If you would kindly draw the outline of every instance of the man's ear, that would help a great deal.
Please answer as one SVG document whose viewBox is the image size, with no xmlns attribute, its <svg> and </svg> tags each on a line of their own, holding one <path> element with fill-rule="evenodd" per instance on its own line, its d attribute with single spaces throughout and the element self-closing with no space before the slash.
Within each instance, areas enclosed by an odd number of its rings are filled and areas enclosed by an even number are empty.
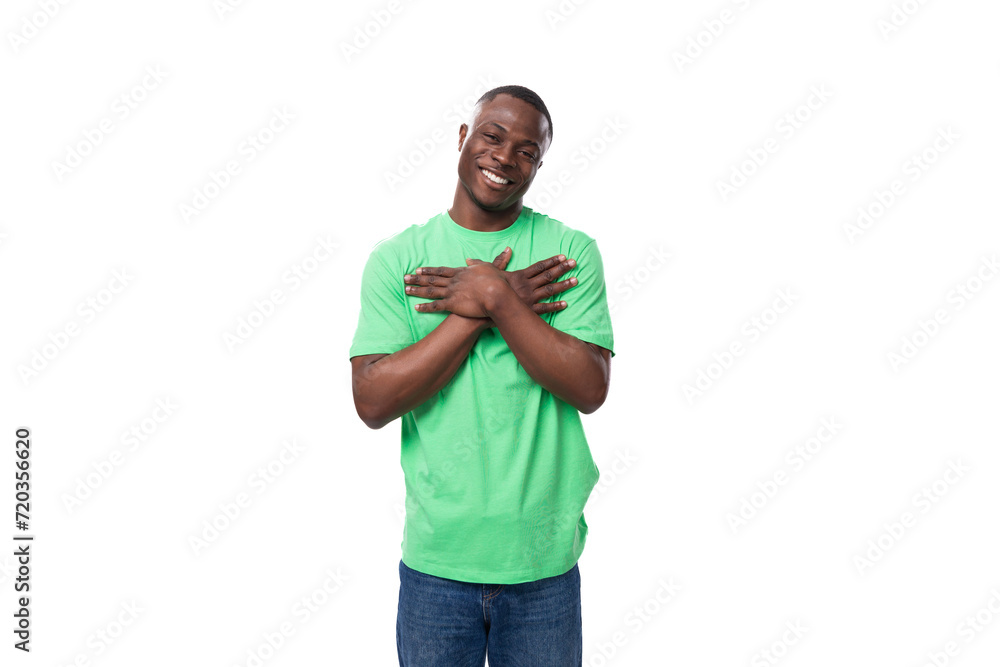
<svg viewBox="0 0 1000 667">
<path fill-rule="evenodd" d="M 540 161 L 542 162 L 539 162 L 537 168 L 536 166 L 536 171 L 541 168 L 544 163 L 544 161 Z"/>
<path fill-rule="evenodd" d="M 459 127 L 459 137 L 458 150 L 461 151 L 467 134 L 468 125 L 464 123 Z"/>
</svg>

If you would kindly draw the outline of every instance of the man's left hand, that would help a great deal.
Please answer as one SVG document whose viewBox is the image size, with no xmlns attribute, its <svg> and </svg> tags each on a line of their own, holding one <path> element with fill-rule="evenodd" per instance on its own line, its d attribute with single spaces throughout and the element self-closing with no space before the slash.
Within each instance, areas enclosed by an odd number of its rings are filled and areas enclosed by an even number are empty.
<svg viewBox="0 0 1000 667">
<path fill-rule="evenodd" d="M 435 299 L 433 302 L 417 304 L 414 308 L 419 312 L 447 311 L 467 317 L 482 318 L 489 317 L 488 309 L 502 291 L 512 291 L 498 267 L 493 264 L 476 259 L 470 259 L 468 267 L 420 267 L 415 270 L 420 285 L 407 285 L 405 289 L 407 295 Z M 409 275 L 403 277 L 405 282 L 412 280 Z"/>
</svg>

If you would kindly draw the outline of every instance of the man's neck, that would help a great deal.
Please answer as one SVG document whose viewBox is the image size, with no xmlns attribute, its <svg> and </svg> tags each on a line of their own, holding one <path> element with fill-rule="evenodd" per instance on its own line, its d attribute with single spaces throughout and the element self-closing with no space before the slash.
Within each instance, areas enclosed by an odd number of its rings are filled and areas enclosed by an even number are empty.
<svg viewBox="0 0 1000 667">
<path fill-rule="evenodd" d="M 520 199 L 507 209 L 496 211 L 485 210 L 474 204 L 460 183 L 453 204 L 448 212 L 452 219 L 461 226 L 474 231 L 487 232 L 501 231 L 513 225 L 520 215 L 524 203 Z"/>
</svg>

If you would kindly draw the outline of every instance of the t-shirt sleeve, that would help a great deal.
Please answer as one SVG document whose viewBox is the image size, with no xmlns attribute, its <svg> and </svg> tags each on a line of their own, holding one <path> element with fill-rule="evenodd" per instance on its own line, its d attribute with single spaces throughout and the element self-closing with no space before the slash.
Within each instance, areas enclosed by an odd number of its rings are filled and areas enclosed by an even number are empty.
<svg viewBox="0 0 1000 667">
<path fill-rule="evenodd" d="M 407 316 L 403 279 L 404 271 L 394 272 L 392 257 L 376 248 L 369 257 L 362 274 L 360 301 L 360 311 L 357 327 L 349 353 L 350 357 L 369 354 L 391 354 L 414 343 Z"/>
<path fill-rule="evenodd" d="M 614 357 L 614 341 L 605 283 L 603 261 L 595 240 L 591 240 L 578 252 L 566 253 L 578 262 L 573 270 L 566 273 L 560 280 L 564 280 L 574 276 L 578 279 L 577 285 L 553 297 L 552 301 L 566 301 L 568 305 L 564 309 L 551 314 L 550 324 L 555 328 L 580 339 L 608 349 Z"/>
</svg>

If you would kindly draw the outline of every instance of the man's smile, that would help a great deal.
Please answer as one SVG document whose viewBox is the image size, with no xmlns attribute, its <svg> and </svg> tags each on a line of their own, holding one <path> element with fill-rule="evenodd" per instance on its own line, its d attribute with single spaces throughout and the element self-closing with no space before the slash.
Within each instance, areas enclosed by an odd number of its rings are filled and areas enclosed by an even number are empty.
<svg viewBox="0 0 1000 667">
<path fill-rule="evenodd" d="M 496 186 L 502 187 L 511 183 L 512 181 L 496 173 L 483 168 L 479 168 L 480 173 L 483 174 L 485 179 Z"/>
</svg>

